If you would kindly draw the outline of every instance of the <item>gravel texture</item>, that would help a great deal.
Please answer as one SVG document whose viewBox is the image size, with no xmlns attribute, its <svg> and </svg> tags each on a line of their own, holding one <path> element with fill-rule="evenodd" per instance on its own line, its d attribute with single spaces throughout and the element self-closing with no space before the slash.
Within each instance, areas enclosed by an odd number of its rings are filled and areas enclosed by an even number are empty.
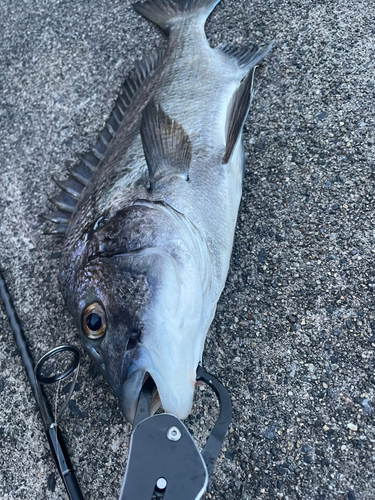
<svg viewBox="0 0 375 500">
<path fill-rule="evenodd" d="M 213 46 L 223 40 L 243 44 L 276 42 L 273 50 L 256 74 L 257 94 L 244 132 L 248 161 L 232 261 L 227 283 L 207 341 L 204 360 L 206 368 L 226 383 L 234 405 L 233 422 L 214 474 L 214 481 L 207 498 L 221 500 L 274 499 L 375 499 L 375 416 L 374 219 L 375 156 L 374 143 L 374 56 L 375 16 L 372 2 L 315 0 L 222 0 L 207 23 L 207 34 Z M 76 334 L 57 287 L 57 271 L 61 241 L 42 234 L 43 225 L 38 216 L 54 189 L 50 174 L 64 176 L 66 165 L 93 143 L 109 114 L 121 84 L 136 58 L 166 41 L 159 30 L 134 13 L 127 0 L 17 0 L 0 1 L 0 260 L 35 359 L 61 342 L 77 343 Z M 4 311 L 0 306 L 0 499 L 66 499 L 49 453 L 48 446 Z M 118 496 L 126 462 L 130 430 L 105 382 L 84 354 L 81 374 L 67 413 L 62 422 L 85 499 L 114 499 Z M 195 407 L 187 423 L 201 445 L 218 410 L 208 388 L 198 388 Z"/>
</svg>

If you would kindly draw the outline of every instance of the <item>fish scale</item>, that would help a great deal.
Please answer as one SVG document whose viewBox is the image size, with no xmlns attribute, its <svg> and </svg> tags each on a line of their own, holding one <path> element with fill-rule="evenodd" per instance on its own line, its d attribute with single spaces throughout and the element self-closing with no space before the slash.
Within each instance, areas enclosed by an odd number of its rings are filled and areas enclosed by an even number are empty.
<svg viewBox="0 0 375 500">
<path fill-rule="evenodd" d="M 245 159 L 242 138 L 242 129 L 251 103 L 255 67 L 270 50 L 222 44 L 213 49 L 209 45 L 204 32 L 205 21 L 219 0 L 148 0 L 134 5 L 136 11 L 165 30 L 169 38 L 165 52 L 159 51 L 138 63 L 126 82 L 107 123 L 96 144 L 71 170 L 69 180 L 56 182 L 64 192 L 51 200 L 59 211 L 44 217 L 59 224 L 56 232 L 66 233 L 60 266 L 59 282 L 68 308 L 75 320 L 82 342 L 119 399 L 126 418 L 132 422 L 142 384 L 148 374 L 154 379 L 164 410 L 184 419 L 191 410 L 198 364 L 201 360 L 205 339 L 227 276 L 241 192 Z M 95 310 L 95 323 L 90 321 L 90 310 Z M 99 333 L 90 331 L 97 324 Z"/>
</svg>

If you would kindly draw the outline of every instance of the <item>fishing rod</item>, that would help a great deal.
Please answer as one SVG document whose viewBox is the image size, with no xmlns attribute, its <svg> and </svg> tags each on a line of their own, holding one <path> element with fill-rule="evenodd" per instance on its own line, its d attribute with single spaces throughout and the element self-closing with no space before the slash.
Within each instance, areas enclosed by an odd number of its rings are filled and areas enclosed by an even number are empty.
<svg viewBox="0 0 375 500">
<path fill-rule="evenodd" d="M 133 424 L 127 465 L 119 500 L 199 500 L 206 491 L 216 461 L 231 422 L 232 410 L 230 395 L 223 385 L 199 365 L 197 371 L 197 381 L 202 381 L 213 390 L 219 401 L 219 415 L 201 453 L 192 436 L 181 420 L 173 415 L 166 413 L 149 416 L 152 396 L 156 386 L 151 376 L 142 387 Z M 1 271 L 0 269 L 0 294 L 40 413 L 43 421 L 51 451 L 70 500 L 84 500 L 71 464 L 66 446 L 57 422 L 66 408 L 73 392 L 78 374 L 80 359 L 80 353 L 76 347 L 69 345 L 59 346 L 46 353 L 35 366 L 23 331 Z M 56 383 L 72 375 L 73 377 L 67 397 L 58 414 L 54 417 L 44 391 L 44 386 Z M 73 356 L 69 365 L 62 373 L 46 375 L 43 370 L 48 361 L 68 352 Z"/>
<path fill-rule="evenodd" d="M 60 428 L 57 423 L 68 403 L 75 386 L 75 382 L 78 374 L 80 355 L 79 351 L 76 347 L 67 345 L 61 346 L 50 351 L 40 359 L 35 367 L 34 362 L 27 344 L 26 338 L 23 331 L 17 314 L 11 299 L 3 274 L 0 269 L 0 295 L 4 305 L 16 343 L 20 352 L 23 364 L 43 422 L 51 450 L 57 467 L 64 484 L 67 493 L 70 500 L 84 500 L 75 475 Z M 43 386 L 49 384 L 53 384 L 66 378 L 73 373 L 73 380 L 65 402 L 58 414 L 55 417 L 52 412 L 44 390 Z M 43 375 L 43 367 L 48 360 L 60 353 L 69 352 L 73 353 L 73 358 L 67 369 L 61 374 L 48 377 Z"/>
</svg>

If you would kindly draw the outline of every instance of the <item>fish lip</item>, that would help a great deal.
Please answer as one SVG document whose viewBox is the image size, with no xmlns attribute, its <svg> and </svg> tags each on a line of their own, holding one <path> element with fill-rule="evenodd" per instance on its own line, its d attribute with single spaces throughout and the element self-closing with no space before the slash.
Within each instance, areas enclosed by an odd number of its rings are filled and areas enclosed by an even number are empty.
<svg viewBox="0 0 375 500">
<path fill-rule="evenodd" d="M 126 350 L 123 356 L 121 371 L 120 385 L 122 386 L 126 381 L 133 373 L 139 369 L 144 367 L 143 359 L 145 354 L 145 350 L 139 341 L 138 344 L 132 349 Z"/>
<path fill-rule="evenodd" d="M 186 418 L 190 412 L 193 398 L 196 378 L 194 369 L 194 380 L 189 377 L 184 377 L 185 383 L 181 385 L 183 390 L 180 395 L 173 386 L 172 380 L 168 378 L 166 373 L 160 373 L 155 367 L 149 351 L 145 346 L 139 345 L 136 349 L 136 357 L 130 356 L 124 357 L 124 362 L 122 378 L 119 397 L 122 411 L 126 419 L 131 423 L 133 423 L 136 412 L 141 391 L 144 383 L 147 379 L 147 374 L 154 380 L 161 404 L 166 412 L 174 415 L 181 419 Z"/>
<path fill-rule="evenodd" d="M 120 398 L 122 412 L 127 420 L 131 423 L 133 422 L 137 407 L 140 394 L 144 381 L 146 373 L 149 373 L 150 361 L 148 351 L 139 343 L 135 348 L 126 352 L 123 359 L 122 372 L 120 387 Z"/>
<path fill-rule="evenodd" d="M 121 389 L 121 408 L 123 413 L 125 417 L 131 424 L 133 423 L 139 399 L 140 393 L 142 389 L 144 379 L 147 372 L 146 368 L 139 368 L 134 370 L 131 374 L 123 383 Z"/>
</svg>

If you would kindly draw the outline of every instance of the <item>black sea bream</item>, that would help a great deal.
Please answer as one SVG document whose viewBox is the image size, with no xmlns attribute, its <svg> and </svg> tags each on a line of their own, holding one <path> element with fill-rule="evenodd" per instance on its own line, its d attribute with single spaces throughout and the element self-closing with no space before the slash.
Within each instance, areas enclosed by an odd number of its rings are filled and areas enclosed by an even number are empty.
<svg viewBox="0 0 375 500">
<path fill-rule="evenodd" d="M 73 168 L 68 181 L 56 181 L 62 189 L 61 194 L 50 201 L 59 209 L 45 218 L 58 223 L 55 233 L 66 234 L 59 277 L 62 293 L 79 329 L 82 342 L 120 400 L 126 418 L 132 422 L 142 384 L 148 373 L 155 381 L 164 410 L 182 419 L 188 415 L 192 405 L 197 366 L 201 360 L 206 335 L 215 313 L 216 305 L 226 281 L 241 193 L 245 159 L 242 140 L 242 129 L 250 106 L 255 66 L 268 51 L 222 44 L 213 49 L 209 45 L 204 32 L 205 21 L 219 0 L 150 0 L 135 4 L 135 10 L 164 29 L 169 38 L 166 50 L 151 55 L 138 65 L 126 82 L 112 114 L 95 147 Z"/>
</svg>

